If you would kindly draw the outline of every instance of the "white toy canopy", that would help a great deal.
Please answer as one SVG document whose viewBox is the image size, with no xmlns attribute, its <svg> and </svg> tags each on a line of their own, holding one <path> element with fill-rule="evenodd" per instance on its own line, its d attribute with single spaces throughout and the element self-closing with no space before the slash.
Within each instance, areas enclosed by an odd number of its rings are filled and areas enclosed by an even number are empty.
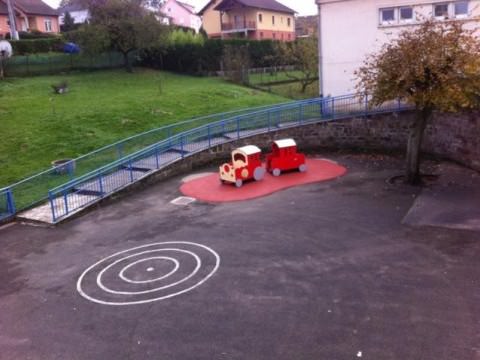
<svg viewBox="0 0 480 360">
<path fill-rule="evenodd" d="M 246 145 L 248 146 L 241 147 L 235 150 L 234 152 L 238 152 L 242 153 L 247 156 L 250 155 L 257 154 L 255 153 L 260 153 L 261 151 L 257 146 L 253 145 Z"/>
<path fill-rule="evenodd" d="M 284 148 L 294 146 L 296 146 L 296 142 L 292 139 L 290 138 L 288 139 L 283 139 L 274 141 L 278 148 Z"/>
</svg>

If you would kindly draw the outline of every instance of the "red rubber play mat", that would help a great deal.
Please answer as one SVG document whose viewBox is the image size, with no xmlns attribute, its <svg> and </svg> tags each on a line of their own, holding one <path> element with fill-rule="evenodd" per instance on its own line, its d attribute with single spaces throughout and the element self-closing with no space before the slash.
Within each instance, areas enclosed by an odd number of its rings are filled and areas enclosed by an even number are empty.
<svg viewBox="0 0 480 360">
<path fill-rule="evenodd" d="M 241 201 L 264 196 L 291 187 L 333 179 L 343 175 L 347 172 L 346 168 L 334 162 L 324 159 L 307 159 L 308 170 L 303 173 L 295 171 L 281 174 L 279 177 L 275 177 L 267 172 L 262 181 L 249 181 L 244 183 L 242 187 L 238 188 L 233 184 L 224 184 L 220 183 L 218 174 L 216 173 L 193 179 L 181 185 L 180 190 L 184 195 L 208 202 L 222 202 Z"/>
</svg>

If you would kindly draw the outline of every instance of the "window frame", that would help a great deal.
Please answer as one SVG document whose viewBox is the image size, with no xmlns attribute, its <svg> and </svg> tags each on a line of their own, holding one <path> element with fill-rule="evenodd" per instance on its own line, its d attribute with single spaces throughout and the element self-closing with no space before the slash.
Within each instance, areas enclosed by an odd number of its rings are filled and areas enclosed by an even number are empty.
<svg viewBox="0 0 480 360">
<path fill-rule="evenodd" d="M 272 15 L 272 26 L 276 25 L 275 24 L 275 17 L 276 16 Z"/>
<path fill-rule="evenodd" d="M 454 1 L 452 4 L 452 8 L 453 17 L 457 19 L 460 19 L 469 17 L 470 13 L 470 1 L 466 0 L 461 0 L 463 1 Z M 457 14 L 456 11 L 456 5 L 458 5 L 461 3 L 465 3 L 467 7 L 466 12 L 467 13 L 461 14 Z"/>
<path fill-rule="evenodd" d="M 396 7 L 388 7 L 386 8 L 380 8 L 379 11 L 379 21 L 380 25 L 390 25 L 398 23 L 398 19 L 397 12 L 398 12 Z M 391 20 L 384 20 L 384 16 L 383 16 L 385 11 L 393 11 L 393 19 Z"/>
<path fill-rule="evenodd" d="M 448 2 L 443 2 L 441 3 L 436 3 L 432 4 L 433 9 L 432 12 L 433 17 L 438 20 L 445 20 L 450 18 L 451 16 L 450 8 L 450 3 Z M 445 6 L 445 5 L 447 6 L 447 10 L 446 15 L 437 16 L 436 14 L 436 10 L 437 6 Z"/>
<path fill-rule="evenodd" d="M 51 18 L 44 18 L 44 22 L 45 32 L 48 33 L 53 32 L 53 23 Z M 48 23 L 48 27 L 47 25 Z"/>
<path fill-rule="evenodd" d="M 258 13 L 258 19 L 259 23 L 262 23 L 263 21 L 263 14 L 262 13 Z"/>
<path fill-rule="evenodd" d="M 289 17 L 287 17 L 287 26 L 290 27 L 291 27 L 291 18 Z"/>
<path fill-rule="evenodd" d="M 414 16 L 414 10 L 413 6 L 400 6 L 398 9 L 398 18 L 400 23 L 410 23 L 414 22 L 415 17 Z M 404 10 L 405 9 L 410 9 L 411 11 L 411 18 L 402 18 L 402 10 Z"/>
</svg>

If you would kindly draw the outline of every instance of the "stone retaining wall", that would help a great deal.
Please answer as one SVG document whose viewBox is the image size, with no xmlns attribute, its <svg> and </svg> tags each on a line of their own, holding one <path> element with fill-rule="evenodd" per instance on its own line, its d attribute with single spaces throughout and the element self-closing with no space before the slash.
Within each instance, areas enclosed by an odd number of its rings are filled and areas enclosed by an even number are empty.
<svg viewBox="0 0 480 360">
<path fill-rule="evenodd" d="M 170 165 L 161 171 L 146 179 L 143 183 L 150 183 L 212 164 L 217 164 L 228 159 L 232 150 L 237 147 L 253 143 L 267 151 L 272 140 L 289 137 L 296 139 L 301 150 L 308 151 L 320 151 L 324 149 L 342 149 L 405 152 L 409 130 L 414 118 L 414 112 L 404 112 L 399 114 L 384 114 L 372 116 L 365 118 L 353 118 L 287 128 L 264 134 L 255 135 L 251 137 L 219 145 L 213 148 L 188 157 L 181 161 Z M 430 154 L 451 160 L 480 171 L 480 113 L 470 113 L 466 114 L 435 114 L 433 121 L 428 124 L 425 134 L 423 150 Z"/>
</svg>

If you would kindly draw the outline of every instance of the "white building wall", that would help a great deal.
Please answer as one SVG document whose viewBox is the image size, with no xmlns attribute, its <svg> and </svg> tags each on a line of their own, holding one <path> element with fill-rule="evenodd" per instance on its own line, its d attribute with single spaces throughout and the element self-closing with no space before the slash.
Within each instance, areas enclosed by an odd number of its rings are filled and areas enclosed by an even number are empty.
<svg viewBox="0 0 480 360">
<path fill-rule="evenodd" d="M 381 24 L 380 17 L 380 9 L 392 7 L 397 9 L 401 6 L 413 6 L 414 12 L 414 17 L 422 18 L 431 17 L 433 13 L 433 4 L 449 2 L 453 5 L 454 1 L 425 1 L 413 0 L 409 1 L 387 0 L 316 0 L 319 7 L 319 64 L 323 86 L 323 96 L 335 96 L 354 93 L 356 81 L 354 71 L 359 68 L 368 54 L 378 51 L 384 43 L 391 41 L 401 31 L 414 27 L 416 23 L 408 23 L 396 22 L 389 24 Z M 467 19 L 462 19 L 470 27 L 479 26 L 478 20 L 474 21 L 470 18 L 480 15 L 480 0 L 469 0 L 469 9 L 471 13 Z"/>
</svg>

